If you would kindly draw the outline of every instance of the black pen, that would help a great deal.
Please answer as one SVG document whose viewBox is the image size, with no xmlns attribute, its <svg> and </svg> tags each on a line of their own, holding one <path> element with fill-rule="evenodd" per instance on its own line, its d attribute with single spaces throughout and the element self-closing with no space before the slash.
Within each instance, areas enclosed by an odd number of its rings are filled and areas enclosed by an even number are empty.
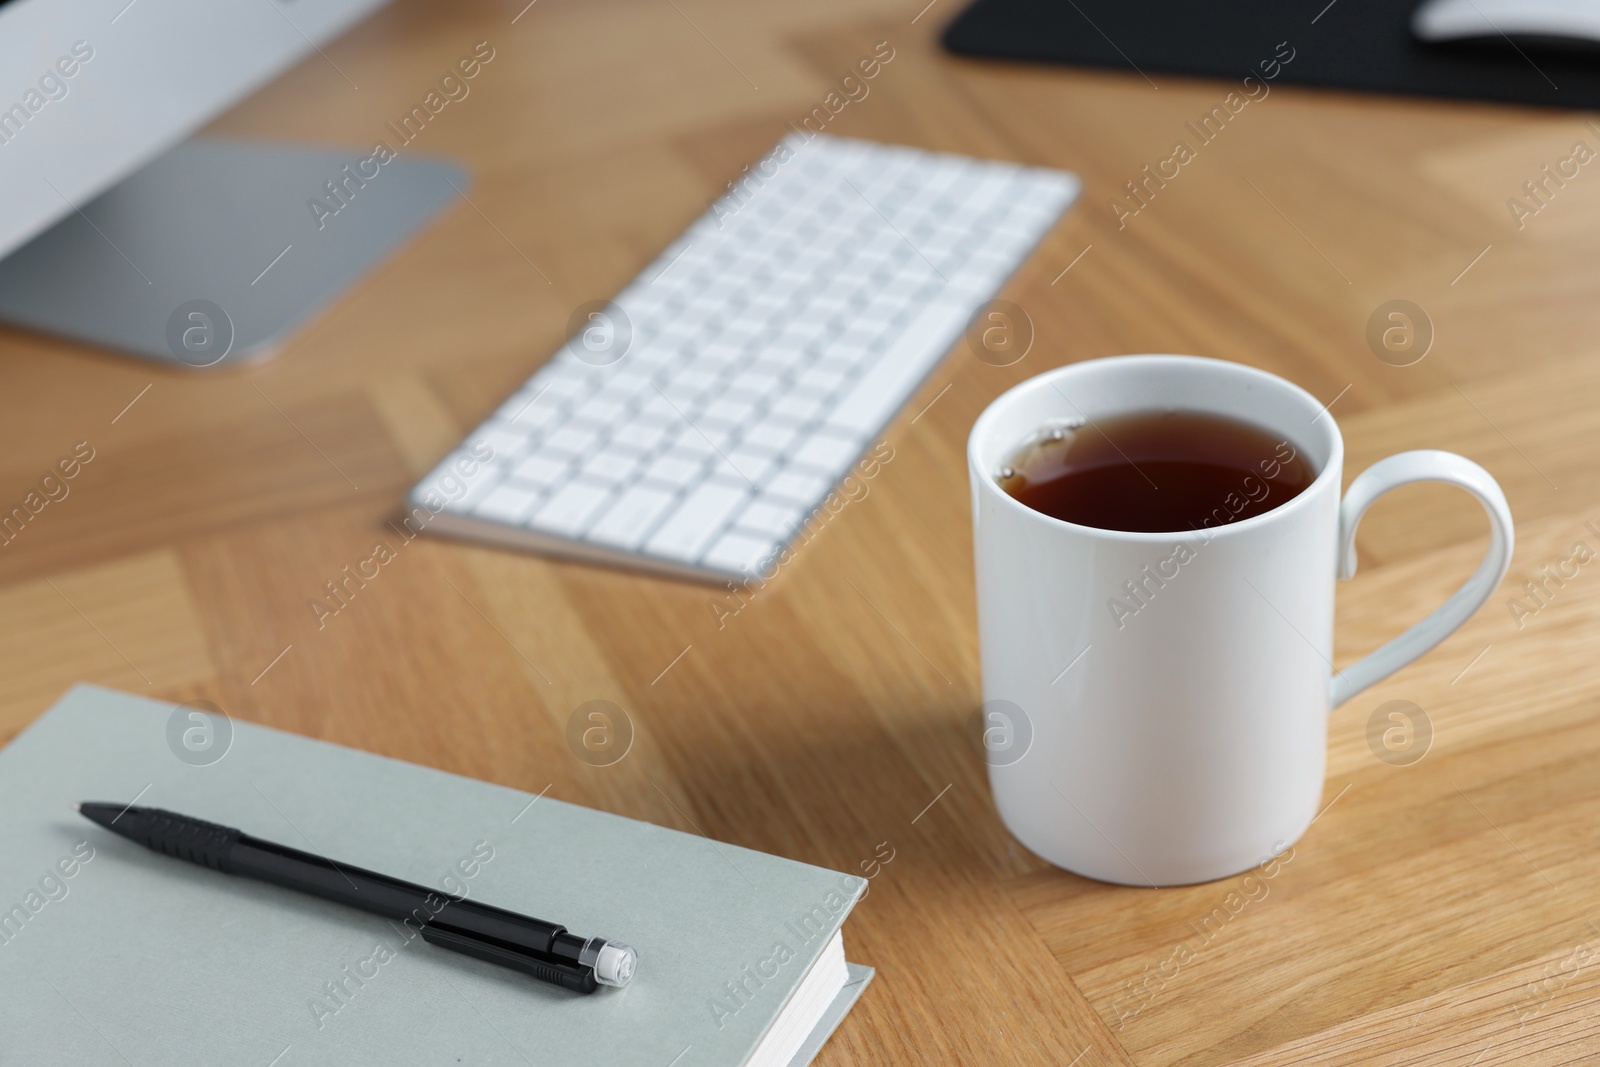
<svg viewBox="0 0 1600 1067">
<path fill-rule="evenodd" d="M 239 830 L 163 810 L 87 801 L 76 809 L 85 817 L 117 834 L 160 853 L 227 873 L 248 877 L 343 904 L 417 927 L 427 943 L 511 968 L 574 991 L 590 994 L 600 985 L 624 987 L 633 976 L 638 957 L 631 947 L 617 942 L 573 935 L 562 926 L 447 894 L 246 835 Z"/>
</svg>

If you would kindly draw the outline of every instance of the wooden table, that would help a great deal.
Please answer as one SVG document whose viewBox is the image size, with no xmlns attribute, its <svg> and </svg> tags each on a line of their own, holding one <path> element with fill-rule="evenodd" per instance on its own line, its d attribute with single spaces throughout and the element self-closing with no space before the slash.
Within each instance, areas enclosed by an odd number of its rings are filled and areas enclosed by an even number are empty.
<svg viewBox="0 0 1600 1067">
<path fill-rule="evenodd" d="M 0 552 L 0 737 L 10 737 L 80 678 L 173 700 L 209 698 L 232 715 L 845 870 L 893 850 L 848 926 L 852 957 L 878 967 L 879 979 L 821 1056 L 824 1064 L 1544 1064 L 1600 1061 L 1600 857 L 1599 562 L 1512 611 L 1524 582 L 1600 541 L 1600 276 L 1600 166 L 1587 165 L 1518 229 L 1506 200 L 1599 131 L 1583 115 L 1272 88 L 1120 226 L 1109 203 L 1233 88 L 1222 83 L 955 61 L 934 44 L 957 1 L 837 0 L 800 6 L 715 0 L 539 1 L 437 5 L 401 0 L 224 116 L 216 131 L 364 148 L 481 40 L 496 57 L 408 151 L 453 154 L 475 173 L 472 194 L 262 367 L 212 375 L 181 374 L 19 333 L 0 334 L 0 502 L 15 503 L 81 441 L 94 452 L 75 480 Z M 1239 360 L 1288 376 L 1334 406 L 1350 448 L 1347 476 L 1394 450 L 1454 449 L 1486 465 L 1504 485 L 1519 524 L 1516 561 L 1500 595 L 1443 647 L 1333 715 L 1325 811 L 1275 876 L 1227 912 L 1241 879 L 1166 891 L 1103 886 L 1051 868 L 1021 849 L 999 824 L 967 732 L 980 701 L 963 440 L 977 412 L 1008 385 L 1060 363 L 1124 352 L 1188 352 Z M 894 55 L 830 131 L 1070 169 L 1084 176 L 1086 195 L 1006 289 L 1038 333 L 1027 358 L 1000 369 L 957 349 L 886 432 L 895 458 L 771 583 L 744 602 L 707 587 L 424 538 L 402 546 L 388 526 L 408 485 L 554 350 L 576 305 L 615 292 L 881 41 Z M 1361 527 L 1361 572 L 1339 595 L 1338 661 L 1350 662 L 1440 602 L 1469 572 L 1485 541 L 1481 513 L 1463 493 L 1419 487 L 1384 499 Z M 596 698 L 624 708 L 637 734 L 628 757 L 608 768 L 581 763 L 564 740 L 573 709 Z M 1423 307 L 1437 335 L 1421 363 L 1391 367 L 1368 348 L 1368 316 L 1396 297 Z M 1432 747 L 1408 766 L 1376 757 L 1368 723 L 1388 700 L 1413 701 L 1432 721 Z M 397 556 L 332 617 L 310 605 L 383 541 Z M 1284 31 L 1296 49 L 1317 46 L 1311 26 Z"/>
</svg>

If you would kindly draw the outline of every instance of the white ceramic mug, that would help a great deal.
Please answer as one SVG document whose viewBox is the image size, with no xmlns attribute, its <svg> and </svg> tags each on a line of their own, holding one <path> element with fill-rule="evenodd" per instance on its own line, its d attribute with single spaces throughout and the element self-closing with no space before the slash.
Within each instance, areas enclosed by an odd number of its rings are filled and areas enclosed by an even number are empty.
<svg viewBox="0 0 1600 1067">
<path fill-rule="evenodd" d="M 1465 458 L 1440 451 L 1411 451 L 1383 459 L 1353 480 L 1341 503 L 1343 441 L 1333 418 L 1311 394 L 1272 374 L 1229 362 L 1174 355 L 1136 355 L 1063 366 L 1026 381 L 997 398 L 975 423 L 969 440 L 986 744 L 992 793 L 1004 822 L 1021 843 L 1052 863 L 1095 879 L 1131 885 L 1175 885 L 1211 880 L 1250 869 L 1294 843 L 1316 816 L 1324 785 L 1327 712 L 1432 648 L 1469 618 L 1492 593 L 1508 567 L 1513 545 L 1512 517 L 1502 492 L 1489 473 Z M 996 474 L 1045 426 L 1172 408 L 1215 414 L 1254 424 L 1301 453 L 1317 474 L 1311 485 L 1285 504 L 1243 521 L 1185 533 L 1120 532 L 1077 525 L 1034 511 L 1000 489 Z M 1474 575 L 1439 609 L 1375 652 L 1339 672 L 1332 665 L 1335 579 L 1356 572 L 1355 532 L 1368 505 L 1391 488 L 1417 481 L 1442 481 L 1472 492 L 1490 518 L 1490 546 Z"/>
</svg>

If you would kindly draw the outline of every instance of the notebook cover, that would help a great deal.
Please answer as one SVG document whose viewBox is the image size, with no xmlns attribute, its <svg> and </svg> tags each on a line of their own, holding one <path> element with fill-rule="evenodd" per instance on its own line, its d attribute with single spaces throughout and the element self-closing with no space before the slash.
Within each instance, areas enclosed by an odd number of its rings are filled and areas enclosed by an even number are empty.
<svg viewBox="0 0 1600 1067">
<path fill-rule="evenodd" d="M 1592 54 L 1521 45 L 1521 53 L 1504 43 L 1423 44 L 1411 35 L 1409 22 L 1416 3 L 1376 0 L 1235 0 L 1229 3 L 1196 3 L 1191 0 L 1073 0 L 977 0 L 950 23 L 943 36 L 947 49 L 968 56 L 1100 67 L 1123 71 L 1142 85 L 1141 72 L 1159 85 L 1161 74 L 1213 77 L 1239 84 L 1246 75 L 1274 75 L 1269 87 L 1287 83 L 1378 92 L 1584 109 L 1600 108 L 1600 69 Z"/>
<path fill-rule="evenodd" d="M 865 888 L 862 879 L 660 827 L 237 721 L 225 748 L 187 708 L 80 685 L 0 753 L 0 1004 L 5 1005 L 0 1064 L 396 1064 L 601 1063 L 650 1067 L 742 1064 Z M 98 829 L 71 810 L 75 801 L 136 800 L 241 827 L 264 838 L 630 943 L 641 954 L 638 975 L 627 988 L 582 996 L 427 945 L 401 925 L 336 905 L 163 857 Z M 854 998 L 846 987 L 822 1025 L 830 1031 Z"/>
</svg>

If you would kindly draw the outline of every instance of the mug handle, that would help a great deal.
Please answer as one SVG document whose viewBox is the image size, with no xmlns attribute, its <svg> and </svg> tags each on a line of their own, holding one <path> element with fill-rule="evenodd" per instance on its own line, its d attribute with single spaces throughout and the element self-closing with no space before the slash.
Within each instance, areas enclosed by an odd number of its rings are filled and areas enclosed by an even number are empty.
<svg viewBox="0 0 1600 1067">
<path fill-rule="evenodd" d="M 1470 492 L 1480 502 L 1490 522 L 1490 542 L 1487 552 L 1471 577 L 1438 609 L 1391 641 L 1334 675 L 1330 683 L 1330 708 L 1335 708 L 1435 647 L 1471 617 L 1495 590 L 1508 569 L 1514 546 L 1513 520 L 1505 496 L 1493 477 L 1481 466 L 1459 455 L 1437 450 L 1419 450 L 1396 454 L 1377 462 L 1351 481 L 1339 509 L 1338 578 L 1353 578 L 1357 568 L 1355 536 L 1361 518 L 1377 497 L 1399 486 L 1422 481 L 1436 481 L 1458 486 Z"/>
</svg>

